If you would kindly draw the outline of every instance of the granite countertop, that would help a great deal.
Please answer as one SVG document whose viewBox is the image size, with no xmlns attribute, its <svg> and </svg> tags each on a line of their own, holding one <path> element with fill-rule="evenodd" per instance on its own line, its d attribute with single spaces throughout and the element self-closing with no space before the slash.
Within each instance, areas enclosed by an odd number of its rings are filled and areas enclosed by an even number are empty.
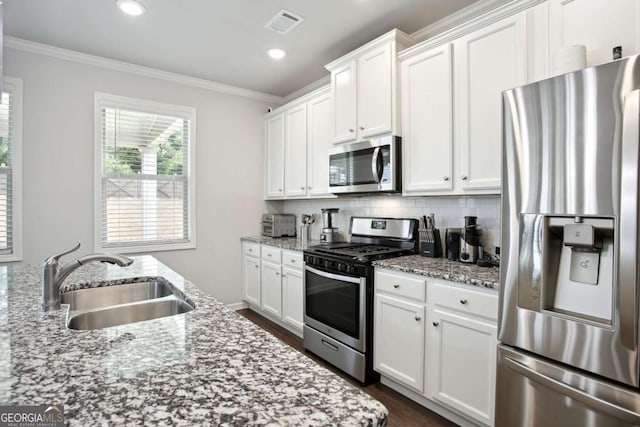
<svg viewBox="0 0 640 427">
<path fill-rule="evenodd" d="M 67 423 L 73 425 L 122 424 L 241 425 L 385 425 L 388 412 L 383 405 L 234 312 L 152 257 L 135 257 L 132 266 L 125 268 L 101 264 L 86 265 L 75 272 L 65 282 L 67 290 L 98 286 L 96 281 L 107 280 L 114 284 L 126 277 L 165 277 L 197 307 L 189 313 L 126 325 L 90 331 L 69 330 L 65 328 L 66 304 L 58 311 L 43 313 L 40 308 L 41 266 L 0 266 L 0 404 L 63 404 Z"/>
<path fill-rule="evenodd" d="M 456 282 L 488 288 L 495 289 L 499 289 L 499 268 L 495 267 L 480 267 L 474 264 L 467 264 L 455 261 L 450 261 L 446 258 L 431 258 L 418 255 L 402 256 L 373 262 L 374 266 L 415 274 Z"/>
<path fill-rule="evenodd" d="M 242 237 L 241 240 L 276 247 L 287 250 L 302 251 L 310 246 L 322 244 L 319 240 L 313 240 L 303 243 L 299 237 L 281 237 L 277 238 L 262 236 L 249 236 L 247 237 Z"/>
</svg>

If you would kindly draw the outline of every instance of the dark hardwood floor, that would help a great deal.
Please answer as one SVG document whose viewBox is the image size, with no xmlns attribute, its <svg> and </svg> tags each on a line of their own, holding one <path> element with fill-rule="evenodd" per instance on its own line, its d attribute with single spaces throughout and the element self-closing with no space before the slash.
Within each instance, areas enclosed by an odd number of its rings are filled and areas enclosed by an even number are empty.
<svg viewBox="0 0 640 427">
<path fill-rule="evenodd" d="M 304 351 L 302 339 L 289 332 L 285 329 L 248 309 L 237 310 L 238 313 L 272 334 L 282 341 L 338 375 L 354 386 L 359 388 L 384 404 L 389 411 L 388 427 L 410 427 L 414 426 L 443 427 L 455 426 L 456 425 L 385 386 L 379 383 L 363 386 L 353 379 L 314 355 Z"/>
</svg>

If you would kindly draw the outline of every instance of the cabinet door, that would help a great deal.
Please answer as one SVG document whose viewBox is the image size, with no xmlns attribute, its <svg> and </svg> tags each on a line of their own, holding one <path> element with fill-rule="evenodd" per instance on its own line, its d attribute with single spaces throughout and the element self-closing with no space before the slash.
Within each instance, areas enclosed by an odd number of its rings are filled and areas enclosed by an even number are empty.
<svg viewBox="0 0 640 427">
<path fill-rule="evenodd" d="M 261 277 L 260 264 L 260 259 L 258 258 L 247 256 L 243 256 L 243 286 L 244 300 L 259 307 L 260 305 L 260 281 Z"/>
<path fill-rule="evenodd" d="M 401 86 L 403 139 L 402 143 L 403 155 L 403 171 L 404 175 L 403 188 L 405 195 L 412 195 L 432 191 L 452 190 L 452 146 L 453 142 L 452 127 L 452 84 L 451 45 L 445 45 L 417 55 L 403 61 L 401 65 Z"/>
<path fill-rule="evenodd" d="M 374 369 L 379 372 L 388 376 L 411 388 L 423 392 L 424 368 L 424 345 L 425 329 L 424 306 L 397 299 L 376 293 L 374 315 L 375 319 L 374 332 Z"/>
<path fill-rule="evenodd" d="M 353 61 L 333 71 L 331 75 L 331 82 L 332 98 L 334 110 L 334 143 L 356 140 L 356 130 L 356 63 L 357 62 Z"/>
<path fill-rule="evenodd" d="M 392 128 L 392 64 L 396 64 L 391 55 L 391 43 L 387 43 L 365 53 L 358 59 L 357 68 L 357 79 L 358 133 L 361 140 L 372 136 L 391 132 Z"/>
<path fill-rule="evenodd" d="M 502 112 L 502 90 L 526 84 L 527 50 L 524 13 L 520 13 L 466 35 L 454 42 L 454 69 L 456 90 L 456 100 L 455 135 L 460 167 L 456 177 L 463 190 L 494 190 L 499 191 L 501 178 Z"/>
<path fill-rule="evenodd" d="M 284 267 L 282 277 L 282 293 L 283 297 L 282 316 L 283 320 L 301 331 L 303 328 L 303 275 L 302 270 Z"/>
<path fill-rule="evenodd" d="M 267 312 L 281 319 L 282 309 L 282 292 L 281 269 L 280 264 L 271 263 L 267 261 L 263 261 L 261 271 L 261 308 Z"/>
<path fill-rule="evenodd" d="M 433 307 L 430 311 L 428 338 L 429 363 L 427 367 L 429 383 L 427 396 L 488 425 L 493 425 L 495 378 L 497 331 L 496 325 Z"/>
<path fill-rule="evenodd" d="M 552 58 L 556 52 L 563 47 L 575 45 L 585 45 L 586 49 L 588 66 L 598 65 L 612 60 L 612 47 L 621 46 L 623 57 L 640 53 L 640 26 L 638 20 L 640 9 L 640 0 L 549 0 L 549 18 L 550 52 Z"/>
<path fill-rule="evenodd" d="M 329 194 L 329 187 L 328 152 L 333 140 L 331 123 L 333 122 L 333 113 L 330 93 L 326 93 L 312 100 L 307 104 L 308 122 L 308 141 L 307 188 L 309 196 L 325 196 Z"/>
<path fill-rule="evenodd" d="M 284 197 L 284 139 L 285 135 L 284 130 L 284 113 L 280 113 L 275 116 L 266 119 L 265 127 L 266 131 L 265 154 L 265 198 L 280 198 Z"/>
<path fill-rule="evenodd" d="M 285 116 L 285 123 L 286 127 L 285 138 L 285 196 L 292 197 L 306 196 L 307 192 L 306 186 L 307 144 L 307 108 L 305 103 L 286 111 Z"/>
</svg>

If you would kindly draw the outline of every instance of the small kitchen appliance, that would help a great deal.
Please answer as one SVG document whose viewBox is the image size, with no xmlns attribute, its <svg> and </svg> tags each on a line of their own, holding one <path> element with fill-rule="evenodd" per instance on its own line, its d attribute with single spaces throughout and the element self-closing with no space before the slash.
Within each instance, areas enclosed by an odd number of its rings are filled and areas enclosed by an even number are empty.
<svg viewBox="0 0 640 427">
<path fill-rule="evenodd" d="M 320 241 L 324 243 L 330 243 L 334 242 L 339 241 L 339 235 L 338 228 L 334 226 L 337 222 L 337 214 L 340 208 L 325 208 L 320 211 L 322 211 L 323 227 L 322 232 L 320 237 Z"/>
<path fill-rule="evenodd" d="M 460 249 L 461 233 L 459 228 L 447 228 L 445 236 L 446 246 L 446 256 L 448 260 L 453 261 L 458 261 L 460 253 Z"/>
<path fill-rule="evenodd" d="M 465 225 L 462 231 L 460 239 L 459 256 L 459 261 L 466 263 L 476 263 L 478 259 L 483 256 L 483 249 L 480 243 L 481 232 L 478 227 L 476 216 L 465 216 Z"/>
<path fill-rule="evenodd" d="M 305 269 L 304 286 L 304 347 L 365 384 L 379 378 L 373 370 L 373 327 L 374 271 L 371 261 L 417 253 L 417 237 L 418 221 L 414 219 L 403 219 L 352 217 L 350 221 L 350 242 L 333 243 L 311 246 L 304 250 Z"/>
<path fill-rule="evenodd" d="M 296 218 L 294 214 L 263 214 L 261 223 L 262 233 L 261 231 L 262 236 L 273 237 L 296 237 Z"/>
</svg>

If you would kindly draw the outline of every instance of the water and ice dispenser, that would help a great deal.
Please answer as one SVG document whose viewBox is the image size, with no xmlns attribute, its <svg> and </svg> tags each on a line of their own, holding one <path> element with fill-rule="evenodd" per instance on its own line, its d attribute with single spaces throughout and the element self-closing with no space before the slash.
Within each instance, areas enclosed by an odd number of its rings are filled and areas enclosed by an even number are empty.
<svg viewBox="0 0 640 427">
<path fill-rule="evenodd" d="M 598 217 L 574 216 L 523 215 L 524 233 L 529 237 L 522 240 L 523 246 L 520 253 L 520 267 L 521 275 L 519 281 L 519 306 L 537 311 L 542 311 L 598 323 L 611 324 L 613 303 L 615 223 L 614 218 Z"/>
</svg>

